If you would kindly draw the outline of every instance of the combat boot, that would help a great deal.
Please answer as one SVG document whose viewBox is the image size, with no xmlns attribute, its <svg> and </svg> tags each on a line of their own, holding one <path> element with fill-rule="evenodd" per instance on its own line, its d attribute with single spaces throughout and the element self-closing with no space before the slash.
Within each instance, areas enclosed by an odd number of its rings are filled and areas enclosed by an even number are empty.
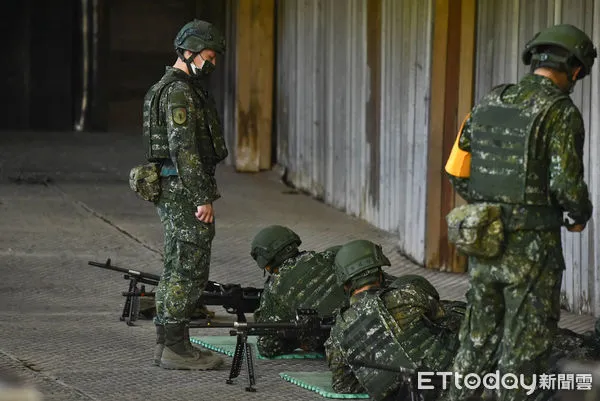
<svg viewBox="0 0 600 401">
<path fill-rule="evenodd" d="M 165 339 L 165 329 L 163 325 L 156 325 L 156 344 L 154 352 L 153 365 L 160 366 L 161 359 L 164 347 Z"/>
<path fill-rule="evenodd" d="M 218 368 L 223 364 L 224 359 L 208 351 L 202 351 L 195 349 L 189 341 L 189 332 L 186 324 L 167 324 L 165 327 L 165 344 L 160 362 L 160 366 L 165 369 L 186 370 L 213 370 Z"/>
<path fill-rule="evenodd" d="M 213 353 L 207 350 L 206 350 L 200 346 L 195 344 L 190 341 L 189 326 L 186 325 L 184 328 L 184 340 L 186 344 L 187 347 L 197 354 L 200 354 L 201 358 L 203 356 L 211 356 L 214 354 Z"/>
</svg>

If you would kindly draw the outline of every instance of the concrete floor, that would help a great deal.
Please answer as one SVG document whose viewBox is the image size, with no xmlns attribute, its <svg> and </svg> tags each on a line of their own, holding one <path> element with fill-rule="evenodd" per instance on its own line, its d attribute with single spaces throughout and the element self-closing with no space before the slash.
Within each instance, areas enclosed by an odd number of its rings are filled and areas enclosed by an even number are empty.
<svg viewBox="0 0 600 401">
<path fill-rule="evenodd" d="M 136 327 L 128 327 L 118 319 L 124 299 L 120 294 L 128 285 L 121 274 L 87 266 L 87 260 L 103 261 L 110 257 L 114 264 L 158 274 L 161 269 L 162 228 L 152 205 L 138 198 L 128 187 L 127 178 L 130 167 L 142 159 L 140 137 L 110 134 L 58 133 L 0 133 L 0 329 L 0 368 L 16 372 L 43 393 L 45 400 L 238 400 L 323 400 L 321 396 L 288 383 L 277 377 L 281 371 L 326 371 L 324 361 L 256 361 L 258 393 L 246 393 L 243 373 L 235 386 L 226 385 L 230 358 L 222 370 L 214 372 L 168 371 L 152 366 L 151 358 L 154 341 L 154 327 L 150 321 L 138 321 Z M 466 276 L 421 269 L 397 253 L 395 237 L 284 186 L 274 172 L 255 174 L 237 174 L 228 166 L 219 166 L 217 176 L 222 196 L 215 205 L 217 219 L 210 279 L 261 287 L 264 279 L 249 255 L 251 238 L 260 228 L 272 224 L 288 225 L 300 234 L 305 249 L 322 249 L 354 239 L 365 238 L 381 243 L 393 266 L 388 270 L 391 274 L 418 273 L 430 278 L 443 298 L 461 299 L 467 287 Z M 561 325 L 580 331 L 591 329 L 595 319 L 563 312 Z M 192 330 L 192 335 L 226 333 L 216 330 Z M 220 308 L 213 307 L 220 317 L 233 318 Z"/>
</svg>

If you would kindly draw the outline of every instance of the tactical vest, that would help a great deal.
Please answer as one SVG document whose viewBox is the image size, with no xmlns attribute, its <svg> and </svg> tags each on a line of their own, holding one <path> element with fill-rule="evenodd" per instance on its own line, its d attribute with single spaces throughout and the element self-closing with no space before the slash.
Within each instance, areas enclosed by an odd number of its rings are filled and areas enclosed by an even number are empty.
<svg viewBox="0 0 600 401">
<path fill-rule="evenodd" d="M 346 297 L 343 289 L 337 282 L 332 263 L 333 262 L 320 254 L 316 254 L 312 258 L 305 260 L 300 260 L 296 265 L 289 269 L 284 267 L 279 271 L 279 276 L 274 283 L 277 287 L 275 291 L 290 300 L 290 305 L 294 309 L 289 312 L 295 315 L 295 309 L 300 308 L 316 309 L 321 317 L 332 316 L 346 301 Z"/>
<path fill-rule="evenodd" d="M 406 274 L 396 278 L 387 285 L 388 288 L 401 288 L 407 284 L 411 284 L 418 288 L 418 290 L 423 292 L 430 296 L 436 300 L 439 300 L 439 294 L 435 288 L 427 279 L 422 276 L 415 274 Z"/>
<path fill-rule="evenodd" d="M 143 136 L 146 152 L 146 159 L 151 162 L 163 162 L 170 159 L 168 136 L 165 111 L 161 107 L 161 100 L 165 90 L 174 82 L 183 80 L 172 73 L 166 73 L 161 80 L 150 88 L 144 97 L 143 120 Z M 208 127 L 209 136 L 208 141 L 203 141 L 203 138 L 198 138 L 198 150 L 203 161 L 212 164 L 216 164 L 226 158 L 228 154 L 219 118 L 214 103 L 208 93 L 201 89 L 192 88 L 195 98 L 196 108 L 200 111 L 197 116 L 197 127 Z"/>
<path fill-rule="evenodd" d="M 388 366 L 392 369 L 396 368 L 417 369 L 417 361 L 412 360 L 404 346 L 397 340 L 403 337 L 399 326 L 384 306 L 379 293 L 366 293 L 361 301 L 353 305 L 338 316 L 332 334 L 333 340 L 340 345 L 340 350 L 346 362 L 352 369 L 357 379 L 373 399 L 380 400 L 398 391 L 402 382 L 398 372 L 359 366 L 372 364 Z"/>
<path fill-rule="evenodd" d="M 401 334 L 397 338 L 413 361 L 419 361 L 420 367 L 432 371 L 442 371 L 449 368 L 459 346 L 458 333 L 445 322 L 453 323 L 456 317 L 439 317 L 432 316 L 432 321 L 426 316 L 422 316 L 401 327 Z M 385 293 L 389 291 L 400 290 L 408 286 L 411 292 L 418 292 L 430 298 L 432 302 L 442 308 L 443 301 L 439 301 L 439 293 L 427 279 L 417 275 L 405 275 L 392 282 L 379 293 L 381 298 L 385 298 Z M 425 308 L 431 308 L 430 304 L 419 306 Z"/>
<path fill-rule="evenodd" d="M 538 149 L 537 145 L 543 143 L 539 130 L 546 114 L 555 103 L 569 97 L 563 94 L 549 96 L 549 94 L 540 90 L 533 93 L 527 101 L 511 105 L 502 101 L 502 95 L 511 85 L 503 85 L 486 96 L 473 111 L 471 117 L 472 136 L 471 143 L 471 170 L 469 184 L 469 190 L 473 199 L 479 201 L 521 205 L 550 206 L 548 161 L 544 149 L 539 150 L 540 155 L 536 155 L 531 149 Z"/>
</svg>

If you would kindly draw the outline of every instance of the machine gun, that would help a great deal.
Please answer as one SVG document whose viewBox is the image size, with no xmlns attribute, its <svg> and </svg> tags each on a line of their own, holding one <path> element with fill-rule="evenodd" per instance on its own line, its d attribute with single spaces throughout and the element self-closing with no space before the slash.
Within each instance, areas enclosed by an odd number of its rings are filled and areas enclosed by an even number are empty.
<svg viewBox="0 0 600 401">
<path fill-rule="evenodd" d="M 421 401 L 424 399 L 420 389 L 418 387 L 418 370 L 413 369 L 400 366 L 391 366 L 377 363 L 371 360 L 368 361 L 355 359 L 352 363 L 354 366 L 387 371 L 396 373 L 400 376 L 402 385 L 406 387 L 401 387 L 392 399 L 399 401 Z M 432 385 L 442 389 L 442 379 L 438 376 L 434 376 L 430 378 Z M 466 400 L 467 401 L 477 401 L 473 399 Z"/>
<path fill-rule="evenodd" d="M 237 336 L 236 346 L 229 377 L 226 381 L 227 384 L 234 384 L 233 379 L 237 378 L 241 371 L 243 360 L 246 359 L 249 385 L 244 390 L 255 393 L 256 389 L 253 387 L 256 383 L 252 350 L 247 341 L 249 335 L 278 335 L 287 338 L 311 338 L 329 334 L 331 328 L 335 322 L 335 318 L 320 318 L 315 309 L 298 309 L 294 321 L 290 322 L 256 323 L 239 322 L 227 323 L 212 323 L 208 321 L 204 323 L 191 323 L 189 328 L 231 328 L 230 333 L 231 336 Z"/>
<path fill-rule="evenodd" d="M 238 284 L 223 284 L 209 280 L 199 301 L 203 305 L 218 305 L 223 307 L 228 313 L 237 315 L 237 322 L 246 322 L 245 313 L 253 313 L 259 306 L 262 289 L 250 287 L 242 287 Z M 124 279 L 129 280 L 129 284 L 128 291 L 121 293 L 126 299 L 120 320 L 125 321 L 127 325 L 132 326 L 134 321 L 138 319 L 140 308 L 140 297 L 154 297 L 156 293 L 146 291 L 145 285 L 157 286 L 160 279 L 159 275 L 123 268 L 111 264 L 110 257 L 105 263 L 101 263 L 92 261 L 87 261 L 89 265 L 124 273 Z"/>
</svg>

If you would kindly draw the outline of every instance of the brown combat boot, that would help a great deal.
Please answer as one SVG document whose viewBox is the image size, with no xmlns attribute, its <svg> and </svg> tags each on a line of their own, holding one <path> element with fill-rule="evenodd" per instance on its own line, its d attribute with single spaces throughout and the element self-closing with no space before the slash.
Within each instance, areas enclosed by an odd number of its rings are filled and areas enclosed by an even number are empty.
<svg viewBox="0 0 600 401">
<path fill-rule="evenodd" d="M 211 370 L 218 369 L 224 362 L 223 358 L 208 351 L 200 351 L 193 347 L 189 340 L 189 332 L 186 324 L 167 324 L 165 327 L 165 341 L 164 348 L 160 362 L 160 366 L 165 369 L 186 370 Z"/>
<path fill-rule="evenodd" d="M 189 327 L 185 325 L 184 332 L 184 340 L 194 352 L 201 355 L 202 356 L 209 356 L 214 354 L 212 352 L 205 349 L 198 345 L 191 342 L 190 340 Z"/>
<path fill-rule="evenodd" d="M 155 350 L 154 349 L 153 365 L 160 366 L 161 359 L 164 348 L 165 338 L 165 330 L 164 326 L 160 325 L 156 325 L 156 336 L 157 334 Z"/>
</svg>

